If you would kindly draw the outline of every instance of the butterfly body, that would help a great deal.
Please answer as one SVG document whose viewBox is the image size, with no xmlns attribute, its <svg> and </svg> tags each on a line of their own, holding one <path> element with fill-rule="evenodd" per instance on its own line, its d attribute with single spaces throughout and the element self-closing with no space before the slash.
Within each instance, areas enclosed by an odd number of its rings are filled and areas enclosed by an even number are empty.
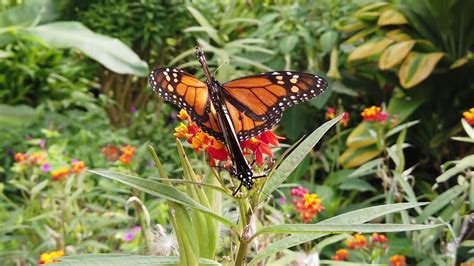
<svg viewBox="0 0 474 266">
<path fill-rule="evenodd" d="M 210 73 L 203 53 L 197 46 L 196 54 L 207 79 L 204 83 L 193 76 L 179 69 L 167 67 L 153 70 L 150 75 L 150 83 L 154 91 L 164 99 L 187 111 L 193 121 L 205 132 L 224 142 L 227 146 L 233 165 L 232 175 L 239 180 L 248 189 L 252 188 L 255 176 L 240 147 L 240 143 L 273 128 L 281 119 L 283 111 L 294 105 L 311 99 L 321 94 L 327 88 L 328 84 L 322 77 L 305 73 L 286 71 L 274 71 L 240 78 L 221 84 Z"/>
</svg>

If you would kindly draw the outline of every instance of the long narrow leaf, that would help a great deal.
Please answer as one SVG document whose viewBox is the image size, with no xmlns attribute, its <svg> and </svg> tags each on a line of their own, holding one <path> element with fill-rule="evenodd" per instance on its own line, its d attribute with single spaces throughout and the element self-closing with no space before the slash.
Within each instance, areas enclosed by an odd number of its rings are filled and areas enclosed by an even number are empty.
<svg viewBox="0 0 474 266">
<path fill-rule="evenodd" d="M 132 176 L 125 175 L 123 174 L 105 170 L 88 170 L 89 172 L 111 179 L 115 180 L 143 191 L 152 195 L 158 196 L 171 201 L 184 205 L 203 212 L 208 214 L 217 220 L 228 226 L 232 228 L 236 228 L 236 225 L 231 221 L 213 212 L 209 209 L 199 203 L 195 201 L 185 194 L 177 189 L 171 186 L 159 183 L 154 181 Z"/>
<path fill-rule="evenodd" d="M 339 116 L 325 123 L 317 129 L 304 140 L 303 140 L 299 146 L 295 148 L 268 179 L 262 189 L 260 200 L 264 199 L 268 195 L 269 195 L 283 183 L 287 178 L 319 141 L 330 128 L 334 125 L 342 118 L 344 114 L 340 114 Z"/>
<path fill-rule="evenodd" d="M 333 217 L 318 223 L 319 225 L 336 224 L 346 224 L 350 225 L 355 224 L 361 224 L 385 215 L 396 212 L 416 207 L 425 205 L 428 203 L 401 203 L 397 204 L 390 204 L 371 207 L 349 212 L 344 214 Z M 329 234 L 330 233 L 316 233 L 312 234 L 309 233 L 305 234 L 299 234 L 286 237 L 267 246 L 267 248 L 257 254 L 248 265 L 254 265 L 259 261 L 277 252 L 291 247 L 300 244 L 320 238 Z"/>
</svg>

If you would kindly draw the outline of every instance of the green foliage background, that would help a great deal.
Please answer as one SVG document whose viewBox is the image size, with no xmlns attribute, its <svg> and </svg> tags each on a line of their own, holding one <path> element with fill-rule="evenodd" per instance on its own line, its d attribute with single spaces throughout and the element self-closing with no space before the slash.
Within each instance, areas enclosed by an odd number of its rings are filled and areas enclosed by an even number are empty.
<svg viewBox="0 0 474 266">
<path fill-rule="evenodd" d="M 457 261 L 466 261 L 472 253 L 472 242 L 459 246 L 462 241 L 473 237 L 472 226 L 462 233 L 463 223 L 474 209 L 473 152 L 472 140 L 456 141 L 452 137 L 469 134 L 469 125 L 460 123 L 463 112 L 473 107 L 474 92 L 473 59 L 474 33 L 473 2 L 461 0 L 378 1 L 368 0 L 268 1 L 99 0 L 57 2 L 42 0 L 19 1 L 5 0 L 0 2 L 0 190 L 0 260 L 22 265 L 36 262 L 42 252 L 64 247 L 74 254 L 106 252 L 147 253 L 143 240 L 126 246 L 117 236 L 130 226 L 145 224 L 138 208 L 125 213 L 126 197 L 135 196 L 147 207 L 154 222 L 169 224 L 167 201 L 154 199 L 135 189 L 113 183 L 97 176 L 84 174 L 68 186 L 85 194 L 71 200 L 70 219 L 62 247 L 53 241 L 47 228 L 56 228 L 58 219 L 48 208 L 54 208 L 65 198 L 58 186 L 41 174 L 21 176 L 14 168 L 14 153 L 34 150 L 39 140 L 44 138 L 60 162 L 79 157 L 89 168 L 106 168 L 143 176 L 159 176 L 145 152 L 145 144 L 152 143 L 169 174 L 181 176 L 180 159 L 175 151 L 174 128 L 178 125 L 176 109 L 153 95 L 146 79 L 146 67 L 176 66 L 202 77 L 193 53 L 196 44 L 205 50 L 218 79 L 222 82 L 245 75 L 273 70 L 292 70 L 319 74 L 330 79 L 330 90 L 323 96 L 292 108 L 286 112 L 276 132 L 285 137 L 290 145 L 325 122 L 326 107 L 335 107 L 338 112 L 348 112 L 350 118 L 348 127 L 337 126 L 302 162 L 289 177 L 288 182 L 303 184 L 325 199 L 326 210 L 318 219 L 325 219 L 346 211 L 381 203 L 433 201 L 425 210 L 418 207 L 419 223 L 432 221 L 437 217 L 452 225 L 451 230 L 434 229 L 428 233 L 393 234 L 393 250 L 408 255 L 413 263 L 443 263 L 450 265 L 447 243 L 456 243 Z M 379 62 L 382 52 L 391 46 L 386 46 L 378 53 L 367 53 L 354 60 L 350 59 L 359 48 L 368 45 L 373 52 L 382 41 L 395 33 L 402 39 L 393 40 L 390 45 L 409 40 L 416 41 L 410 51 L 416 60 L 411 65 L 405 57 L 388 69 L 381 68 Z M 72 25 L 86 26 L 94 48 L 110 53 L 113 60 L 106 61 L 89 53 L 79 44 L 58 45 L 58 40 L 44 38 L 44 29 L 53 30 L 59 21 L 74 34 Z M 372 105 L 383 106 L 402 123 L 414 122 L 390 135 L 392 128 L 386 129 L 382 146 L 362 121 L 360 111 Z M 108 144 L 120 145 L 129 144 L 137 146 L 137 157 L 129 168 L 122 168 L 107 161 L 99 151 Z M 402 15 L 406 21 L 383 25 L 380 21 L 386 11 Z M 210 173 L 202 156 L 193 154 L 190 160 L 202 175 Z M 429 62 L 421 60 L 434 53 L 443 53 L 429 71 Z M 329 259 L 336 248 L 332 246 L 321 252 L 321 257 Z M 120 43 L 110 49 L 102 44 L 115 38 Z M 405 82 L 421 77 L 427 74 L 411 87 L 404 86 Z M 403 63 L 409 68 L 408 78 L 402 74 Z M 121 56 L 124 51 L 136 54 L 137 58 Z M 289 190 L 283 188 L 280 193 L 289 197 Z M 414 245 L 415 250 L 402 249 L 407 245 Z M 405 216 L 387 219 L 409 219 L 406 211 Z M 369 140 L 362 145 L 353 139 Z M 118 219 L 105 222 L 109 215 Z M 113 69 L 127 69 L 123 74 Z M 268 209 L 278 209 L 274 202 Z M 39 191 L 33 197 L 31 190 Z"/>
</svg>

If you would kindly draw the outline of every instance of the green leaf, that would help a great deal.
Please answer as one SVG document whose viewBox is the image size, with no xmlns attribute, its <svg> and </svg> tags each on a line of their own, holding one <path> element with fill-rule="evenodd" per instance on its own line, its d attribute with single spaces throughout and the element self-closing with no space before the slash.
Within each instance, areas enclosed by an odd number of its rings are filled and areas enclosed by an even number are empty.
<svg viewBox="0 0 474 266">
<path fill-rule="evenodd" d="M 196 9 L 189 5 L 185 6 L 188 10 L 196 20 L 202 27 L 210 29 L 214 29 L 213 31 L 207 31 L 208 36 L 212 39 L 218 44 L 222 44 L 222 43 L 221 39 L 214 28 L 205 17 L 203 14 Z"/>
<path fill-rule="evenodd" d="M 461 119 L 461 123 L 467 135 L 472 139 L 474 139 L 474 128 L 470 125 L 469 124 L 465 119 Z"/>
<path fill-rule="evenodd" d="M 137 54 L 118 39 L 95 33 L 79 22 L 56 22 L 48 24 L 30 28 L 26 31 L 31 34 L 42 38 L 49 46 L 57 48 L 74 48 L 79 50 L 88 56 L 100 63 L 105 67 L 119 74 L 131 74 L 139 76 L 146 76 L 149 72 L 147 63 L 141 60 Z"/>
<path fill-rule="evenodd" d="M 302 141 L 300 145 L 294 149 L 275 171 L 270 174 L 265 183 L 260 194 L 260 201 L 269 195 L 282 184 L 293 171 L 313 148 L 330 128 L 338 122 L 343 116 L 341 113 L 339 116 L 325 123 L 317 129 L 310 135 L 306 139 Z"/>
<path fill-rule="evenodd" d="M 81 255 L 64 257 L 59 258 L 60 262 L 55 265 L 111 265 L 119 266 L 140 265 L 175 265 L 179 263 L 179 257 L 175 256 L 144 256 L 140 255 L 118 254 L 89 254 L 85 255 Z M 199 259 L 199 264 L 212 265 L 221 265 L 217 262 L 209 259 L 203 259 Z"/>
<path fill-rule="evenodd" d="M 235 228 L 236 226 L 233 222 L 213 212 L 209 209 L 199 203 L 195 201 L 185 194 L 179 190 L 171 186 L 159 183 L 154 181 L 141 178 L 137 177 L 130 176 L 106 170 L 89 170 L 87 171 L 101 176 L 111 179 L 115 180 L 138 189 L 155 196 L 161 197 L 167 200 L 190 207 L 208 214 L 217 220 L 230 227 Z"/>
<path fill-rule="evenodd" d="M 420 206 L 426 205 L 428 203 L 400 203 L 398 204 L 390 204 L 370 207 L 350 212 L 333 217 L 318 223 L 319 225 L 332 224 L 345 224 L 349 225 L 354 224 L 361 224 L 385 215 L 396 212 Z M 277 252 L 291 247 L 326 236 L 329 233 L 317 233 L 313 234 L 301 234 L 289 236 L 270 244 L 263 250 L 258 253 L 248 265 L 254 265 L 260 260 Z"/>
<path fill-rule="evenodd" d="M 355 148 L 351 147 L 345 150 L 343 154 L 338 157 L 338 162 L 345 168 L 351 168 L 359 166 L 377 157 L 382 151 L 378 149 L 376 145 L 370 145 L 372 146 L 360 147 Z"/>
<path fill-rule="evenodd" d="M 0 124 L 4 127 L 16 127 L 27 126 L 32 123 L 37 119 L 37 114 L 35 109 L 29 106 L 25 105 L 9 106 L 11 105 L 0 104 Z"/>
<path fill-rule="evenodd" d="M 404 61 L 400 68 L 398 75 L 399 75 L 400 84 L 406 89 L 411 88 L 418 84 L 424 80 L 429 77 L 432 72 L 437 64 L 445 54 L 441 53 L 428 53 L 410 52 L 406 59 Z"/>
<path fill-rule="evenodd" d="M 34 23 L 42 23 L 46 22 L 51 21 L 57 18 L 61 15 L 54 1 L 48 0 L 31 0 L 29 1 L 23 1 L 23 3 L 16 6 L 10 8 L 0 13 L 0 27 L 25 26 L 29 26 Z"/>
<path fill-rule="evenodd" d="M 370 57 L 378 54 L 384 51 L 388 46 L 394 42 L 393 40 L 386 38 L 384 38 L 379 40 L 371 42 L 368 42 L 358 47 L 351 52 L 348 57 L 348 62 L 351 62 L 355 60 L 358 60 Z"/>
<path fill-rule="evenodd" d="M 439 183 L 444 182 L 448 180 L 455 175 L 463 171 L 468 168 L 474 168 L 474 155 L 469 155 L 458 161 L 457 161 L 455 166 L 449 169 L 442 174 L 436 178 L 436 182 Z"/>
<path fill-rule="evenodd" d="M 373 186 L 367 182 L 367 181 L 356 178 L 349 178 L 342 183 L 340 184 L 338 188 L 342 190 L 357 191 L 363 192 L 367 191 L 371 191 L 373 192 L 377 191 L 374 186 Z"/>
<path fill-rule="evenodd" d="M 281 40 L 280 45 L 280 50 L 285 54 L 289 54 L 293 51 L 299 40 L 299 39 L 298 35 L 287 35 Z"/>
<path fill-rule="evenodd" d="M 395 25 L 407 24 L 408 22 L 404 16 L 399 12 L 395 10 L 391 9 L 386 9 L 380 16 L 377 22 L 378 26 Z"/>
<path fill-rule="evenodd" d="M 321 47 L 321 51 L 324 53 L 328 53 L 335 45 L 338 38 L 338 32 L 330 30 L 331 31 L 327 31 L 322 34 L 319 40 Z"/>
<path fill-rule="evenodd" d="M 381 54 L 379 61 L 379 69 L 385 70 L 399 65 L 412 49 L 417 41 L 411 40 L 401 42 L 397 43 L 390 46 Z"/>
<path fill-rule="evenodd" d="M 425 220 L 435 213 L 451 203 L 451 202 L 463 192 L 463 187 L 459 185 L 457 185 L 446 191 L 434 199 L 423 211 L 416 219 L 418 223 L 424 222 Z"/>
<path fill-rule="evenodd" d="M 323 233 L 343 233 L 358 232 L 362 233 L 383 232 L 398 232 L 418 230 L 429 229 L 442 226 L 445 224 L 431 224 L 427 225 L 423 224 L 282 224 L 265 227 L 256 233 L 258 235 L 266 233 L 288 233 L 293 234 L 302 233 L 306 234 Z"/>
</svg>

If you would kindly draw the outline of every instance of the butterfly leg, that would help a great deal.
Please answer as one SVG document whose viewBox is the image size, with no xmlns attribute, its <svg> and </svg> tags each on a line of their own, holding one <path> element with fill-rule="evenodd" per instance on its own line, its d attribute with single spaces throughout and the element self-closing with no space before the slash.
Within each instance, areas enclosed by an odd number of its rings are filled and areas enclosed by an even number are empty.
<svg viewBox="0 0 474 266">
<path fill-rule="evenodd" d="M 235 197 L 235 196 L 240 190 L 242 186 L 242 182 L 240 182 L 240 184 L 236 190 L 232 193 L 232 196 Z"/>
</svg>

